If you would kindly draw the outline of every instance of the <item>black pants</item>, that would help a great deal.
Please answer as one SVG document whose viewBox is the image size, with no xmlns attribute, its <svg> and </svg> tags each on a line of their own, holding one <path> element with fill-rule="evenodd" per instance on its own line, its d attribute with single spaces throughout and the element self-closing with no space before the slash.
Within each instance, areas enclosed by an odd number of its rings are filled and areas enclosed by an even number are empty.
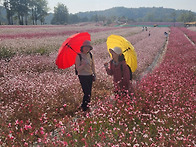
<svg viewBox="0 0 196 147">
<path fill-rule="evenodd" d="M 88 109 L 88 103 L 90 103 L 90 102 L 92 87 L 93 76 L 92 75 L 82 76 L 84 75 L 80 75 L 78 76 L 81 84 L 84 95 L 83 97 L 83 101 L 81 106 L 84 112 L 85 111 Z"/>
</svg>

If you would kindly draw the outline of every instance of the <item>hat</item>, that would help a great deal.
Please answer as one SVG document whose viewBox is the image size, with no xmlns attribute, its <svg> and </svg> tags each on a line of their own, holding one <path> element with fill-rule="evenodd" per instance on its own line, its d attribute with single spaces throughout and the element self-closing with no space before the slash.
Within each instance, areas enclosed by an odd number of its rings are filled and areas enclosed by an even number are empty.
<svg viewBox="0 0 196 147">
<path fill-rule="evenodd" d="M 111 50 L 117 54 L 119 55 L 122 54 L 122 49 L 119 47 L 114 47 L 113 49 L 109 49 L 111 52 Z"/>
<path fill-rule="evenodd" d="M 90 41 L 89 40 L 85 40 L 82 45 L 81 47 L 89 46 L 92 51 L 93 48 Z"/>
</svg>

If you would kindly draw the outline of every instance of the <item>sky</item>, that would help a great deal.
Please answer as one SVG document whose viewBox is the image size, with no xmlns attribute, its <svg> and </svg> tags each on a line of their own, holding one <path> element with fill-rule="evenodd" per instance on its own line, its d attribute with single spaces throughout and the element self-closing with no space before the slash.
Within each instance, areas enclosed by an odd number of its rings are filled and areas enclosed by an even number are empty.
<svg viewBox="0 0 196 147">
<path fill-rule="evenodd" d="M 92 11 L 109 9 L 110 8 L 123 6 L 124 7 L 130 8 L 149 7 L 155 7 L 172 8 L 178 10 L 190 10 L 194 12 L 196 12 L 196 0 L 47 0 L 48 2 L 48 7 L 51 9 L 50 12 L 53 12 L 54 7 L 57 6 L 58 3 L 62 3 L 63 4 L 68 8 L 68 12 L 74 14 L 80 12 Z"/>
</svg>

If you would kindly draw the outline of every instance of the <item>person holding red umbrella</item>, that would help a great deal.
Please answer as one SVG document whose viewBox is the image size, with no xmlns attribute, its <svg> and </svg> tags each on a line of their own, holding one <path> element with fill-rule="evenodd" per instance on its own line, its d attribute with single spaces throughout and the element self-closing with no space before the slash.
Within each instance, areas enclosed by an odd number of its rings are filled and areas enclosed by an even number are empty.
<svg viewBox="0 0 196 147">
<path fill-rule="evenodd" d="M 76 57 L 75 63 L 77 72 L 78 72 L 78 75 L 82 89 L 84 94 L 83 99 L 83 101 L 81 105 L 82 110 L 84 111 L 91 110 L 89 109 L 90 97 L 91 99 L 92 84 L 96 77 L 95 70 L 94 58 L 93 57 L 90 51 L 93 49 L 93 48 L 90 41 L 89 40 L 85 40 L 82 45 L 80 49 L 80 52 Z"/>
</svg>

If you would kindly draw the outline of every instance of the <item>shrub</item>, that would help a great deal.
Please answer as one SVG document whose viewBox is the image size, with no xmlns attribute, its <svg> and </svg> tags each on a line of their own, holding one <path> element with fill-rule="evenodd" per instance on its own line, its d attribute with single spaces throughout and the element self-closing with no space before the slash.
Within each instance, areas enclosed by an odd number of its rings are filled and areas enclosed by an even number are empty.
<svg viewBox="0 0 196 147">
<path fill-rule="evenodd" d="M 14 56 L 15 54 L 16 53 L 11 50 L 5 47 L 1 47 L 0 50 L 0 59 L 8 59 L 8 60 Z"/>
</svg>

